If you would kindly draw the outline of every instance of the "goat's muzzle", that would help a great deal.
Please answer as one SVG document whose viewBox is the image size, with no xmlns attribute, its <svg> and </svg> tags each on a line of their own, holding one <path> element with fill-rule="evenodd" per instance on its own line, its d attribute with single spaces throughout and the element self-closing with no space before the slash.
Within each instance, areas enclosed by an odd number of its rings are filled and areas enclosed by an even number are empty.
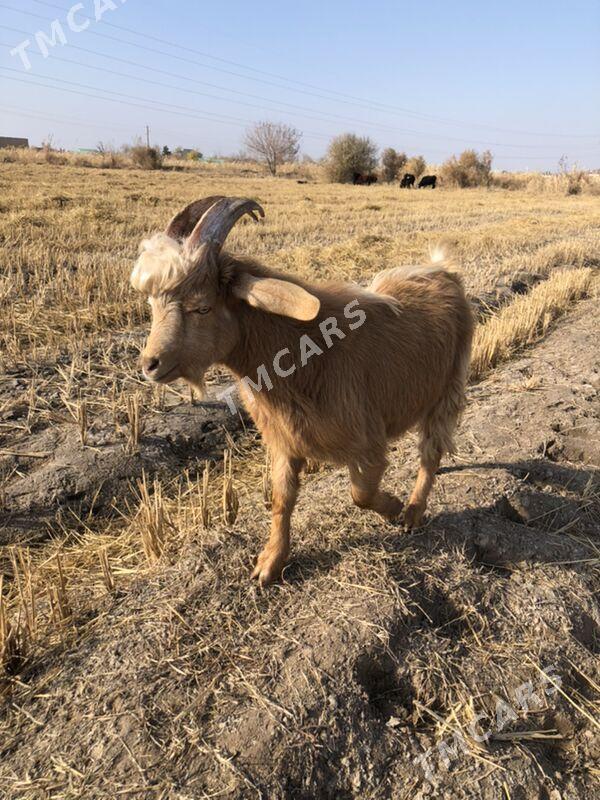
<svg viewBox="0 0 600 800">
<path fill-rule="evenodd" d="M 140 361 L 143 373 L 146 379 L 152 382 L 159 383 L 169 383 L 179 377 L 179 364 L 172 365 L 169 360 L 160 357 L 156 355 L 150 355 L 142 354 Z"/>
</svg>

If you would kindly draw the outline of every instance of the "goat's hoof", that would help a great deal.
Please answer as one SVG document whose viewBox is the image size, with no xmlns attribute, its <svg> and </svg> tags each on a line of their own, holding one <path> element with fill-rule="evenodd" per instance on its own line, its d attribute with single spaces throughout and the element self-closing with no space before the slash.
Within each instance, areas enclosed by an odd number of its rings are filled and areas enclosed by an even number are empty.
<svg viewBox="0 0 600 800">
<path fill-rule="evenodd" d="M 395 522 L 402 517 L 402 513 L 404 508 L 404 504 L 400 499 L 395 496 L 390 494 L 386 499 L 386 506 L 382 513 L 383 517 L 389 522 Z"/>
<path fill-rule="evenodd" d="M 388 492 L 380 491 L 374 501 L 367 503 L 360 502 L 355 499 L 354 502 L 361 508 L 368 508 L 377 512 L 382 518 L 388 522 L 394 522 L 401 518 L 404 505 L 402 501 L 396 496 Z"/>
<path fill-rule="evenodd" d="M 408 529 L 413 529 L 421 527 L 425 511 L 424 507 L 417 504 L 409 504 L 404 513 L 404 526 Z"/>
<path fill-rule="evenodd" d="M 252 573 L 252 578 L 257 579 L 260 586 L 265 587 L 280 579 L 287 559 L 285 555 L 265 549 L 259 554 L 256 565 Z"/>
</svg>

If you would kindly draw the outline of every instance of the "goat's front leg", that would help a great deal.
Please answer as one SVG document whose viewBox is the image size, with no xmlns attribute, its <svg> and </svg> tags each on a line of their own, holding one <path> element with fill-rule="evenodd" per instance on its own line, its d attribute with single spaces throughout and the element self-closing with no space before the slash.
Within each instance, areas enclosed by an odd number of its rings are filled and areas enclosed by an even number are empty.
<svg viewBox="0 0 600 800">
<path fill-rule="evenodd" d="M 351 484 L 351 492 L 354 503 L 361 508 L 374 510 L 388 520 L 393 520 L 399 516 L 403 507 L 402 501 L 394 495 L 378 489 L 387 464 L 384 457 L 374 463 L 355 462 L 349 465 Z"/>
<path fill-rule="evenodd" d="M 293 509 L 295 505 L 299 486 L 299 474 L 304 463 L 304 459 L 290 457 L 282 453 L 273 453 L 272 470 L 272 517 L 270 537 L 266 546 L 259 556 L 252 577 L 257 578 L 261 586 L 268 585 L 279 578 L 288 558 L 290 546 L 290 522 Z"/>
</svg>

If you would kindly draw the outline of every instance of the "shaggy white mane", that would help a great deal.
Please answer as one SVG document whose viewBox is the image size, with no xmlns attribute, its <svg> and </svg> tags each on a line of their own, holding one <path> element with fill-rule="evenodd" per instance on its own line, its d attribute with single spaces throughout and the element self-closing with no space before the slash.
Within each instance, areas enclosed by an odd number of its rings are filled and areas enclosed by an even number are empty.
<svg viewBox="0 0 600 800">
<path fill-rule="evenodd" d="M 174 288 L 186 277 L 188 270 L 188 260 L 184 257 L 181 244 L 164 233 L 158 233 L 141 242 L 139 256 L 131 273 L 130 282 L 133 288 L 141 292 L 151 295 L 156 295 Z"/>
</svg>

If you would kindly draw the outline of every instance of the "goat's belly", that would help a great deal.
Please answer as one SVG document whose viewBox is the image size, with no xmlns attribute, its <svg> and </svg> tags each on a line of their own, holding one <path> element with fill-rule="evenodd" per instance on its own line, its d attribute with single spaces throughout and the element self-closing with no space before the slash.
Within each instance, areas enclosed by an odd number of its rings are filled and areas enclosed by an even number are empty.
<svg viewBox="0 0 600 800">
<path fill-rule="evenodd" d="M 345 464 L 354 459 L 357 452 L 362 452 L 365 447 L 365 442 L 363 437 L 355 435 L 353 431 L 322 421 L 319 423 L 314 420 L 297 420 L 293 423 L 286 422 L 279 424 L 277 420 L 270 417 L 261 425 L 257 422 L 264 439 L 270 447 L 281 448 L 294 457 L 317 460 L 335 464 Z"/>
<path fill-rule="evenodd" d="M 246 405 L 267 445 L 273 449 L 280 450 L 294 457 L 321 461 L 336 464 L 347 464 L 354 460 L 368 445 L 369 438 L 363 422 L 309 411 L 305 412 L 297 408 L 284 413 L 255 402 Z"/>
</svg>

